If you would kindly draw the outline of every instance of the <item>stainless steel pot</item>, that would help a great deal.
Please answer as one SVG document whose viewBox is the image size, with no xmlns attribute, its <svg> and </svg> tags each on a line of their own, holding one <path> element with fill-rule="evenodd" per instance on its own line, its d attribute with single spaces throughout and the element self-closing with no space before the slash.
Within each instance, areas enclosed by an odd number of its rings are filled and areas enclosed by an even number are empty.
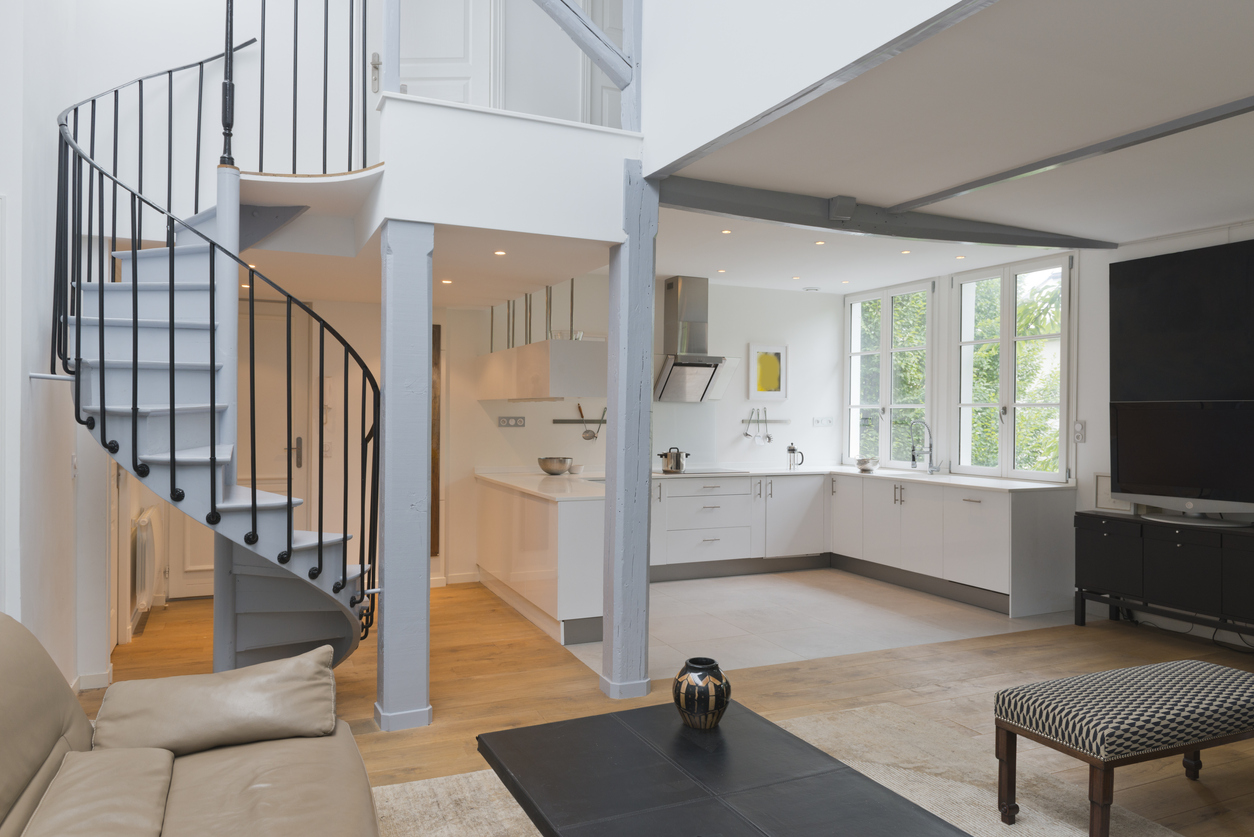
<svg viewBox="0 0 1254 837">
<path fill-rule="evenodd" d="M 681 451 L 676 447 L 671 447 L 668 451 L 657 454 L 663 461 L 663 473 L 673 474 L 678 473 L 683 473 L 685 468 L 685 459 L 691 455 Z"/>
</svg>

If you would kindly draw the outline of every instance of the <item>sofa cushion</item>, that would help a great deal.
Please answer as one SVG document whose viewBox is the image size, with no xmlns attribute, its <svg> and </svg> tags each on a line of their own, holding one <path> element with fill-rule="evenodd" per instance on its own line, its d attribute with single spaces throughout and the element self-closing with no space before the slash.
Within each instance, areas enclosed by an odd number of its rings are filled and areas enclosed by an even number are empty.
<svg viewBox="0 0 1254 837">
<path fill-rule="evenodd" d="M 378 833 L 372 796 L 365 768 L 347 723 L 340 720 L 333 735 L 319 738 L 295 738 L 210 750 L 175 759 L 162 837 L 249 837 L 265 835 L 299 835 L 303 837 L 376 837 Z"/>
<path fill-rule="evenodd" d="M 329 645 L 295 657 L 224 672 L 114 683 L 107 691 L 95 723 L 94 748 L 158 747 L 180 756 L 216 747 L 291 737 L 329 736 L 335 729 L 335 682 L 331 667 L 333 652 Z"/>
<path fill-rule="evenodd" d="M 102 750 L 90 752 L 69 752 L 24 832 L 23 837 L 156 837 L 161 834 L 174 757 L 168 750 L 146 748 Z"/>
<path fill-rule="evenodd" d="M 66 752 L 90 750 L 92 727 L 60 670 L 32 633 L 11 617 L 0 613 L 0 728 L 0 837 L 18 837 L 56 774 Z"/>
</svg>

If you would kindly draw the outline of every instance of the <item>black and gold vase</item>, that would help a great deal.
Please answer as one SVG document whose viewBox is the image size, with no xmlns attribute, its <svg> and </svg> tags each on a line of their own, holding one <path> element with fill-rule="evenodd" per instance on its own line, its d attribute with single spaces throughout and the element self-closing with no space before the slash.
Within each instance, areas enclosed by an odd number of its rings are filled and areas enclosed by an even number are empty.
<svg viewBox="0 0 1254 837">
<path fill-rule="evenodd" d="M 728 705 L 731 692 L 730 681 L 712 658 L 695 657 L 686 661 L 674 679 L 672 689 L 673 698 L 684 724 L 690 728 L 708 730 L 717 726 Z"/>
</svg>

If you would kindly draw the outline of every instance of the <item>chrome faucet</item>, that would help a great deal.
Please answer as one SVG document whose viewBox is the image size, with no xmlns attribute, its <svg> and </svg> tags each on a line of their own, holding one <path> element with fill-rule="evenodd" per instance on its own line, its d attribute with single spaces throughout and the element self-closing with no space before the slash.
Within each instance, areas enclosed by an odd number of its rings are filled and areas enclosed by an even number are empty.
<svg viewBox="0 0 1254 837">
<path fill-rule="evenodd" d="M 913 420 L 910 425 L 911 447 L 911 467 L 917 469 L 917 455 L 927 453 L 927 474 L 933 475 L 939 472 L 939 466 L 935 465 L 933 459 L 934 439 L 931 429 L 924 420 Z M 925 432 L 926 447 L 917 448 L 915 444 L 914 429 L 915 425 L 922 425 Z"/>
</svg>

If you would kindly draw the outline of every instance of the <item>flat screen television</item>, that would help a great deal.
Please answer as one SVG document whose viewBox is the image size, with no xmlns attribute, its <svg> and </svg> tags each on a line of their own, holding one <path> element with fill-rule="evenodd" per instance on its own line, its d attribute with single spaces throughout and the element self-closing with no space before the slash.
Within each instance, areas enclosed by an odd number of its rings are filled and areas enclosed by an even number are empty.
<svg viewBox="0 0 1254 837">
<path fill-rule="evenodd" d="M 1118 498 L 1200 517 L 1208 513 L 1254 513 L 1254 401 L 1111 402 L 1112 495 Z"/>
</svg>

